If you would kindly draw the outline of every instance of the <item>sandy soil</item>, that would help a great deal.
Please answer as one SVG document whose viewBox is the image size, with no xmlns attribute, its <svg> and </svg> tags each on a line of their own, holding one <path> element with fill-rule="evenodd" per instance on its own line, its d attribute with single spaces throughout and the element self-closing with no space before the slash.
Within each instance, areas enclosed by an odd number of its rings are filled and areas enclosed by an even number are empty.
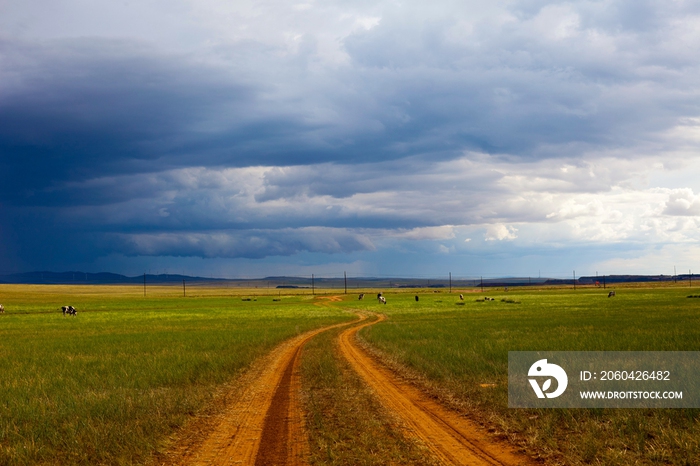
<svg viewBox="0 0 700 466">
<path fill-rule="evenodd" d="M 485 435 L 480 427 L 454 412 L 433 401 L 422 392 L 411 385 L 398 379 L 394 374 L 373 360 L 356 342 L 356 335 L 359 330 L 382 320 L 382 315 L 379 320 L 352 327 L 342 332 L 339 337 L 340 350 L 360 376 L 373 388 L 383 405 L 403 421 L 409 434 L 419 438 L 436 456 L 442 463 L 458 465 L 531 465 L 536 463 L 528 458 L 515 453 L 509 445 L 493 441 Z"/>
</svg>

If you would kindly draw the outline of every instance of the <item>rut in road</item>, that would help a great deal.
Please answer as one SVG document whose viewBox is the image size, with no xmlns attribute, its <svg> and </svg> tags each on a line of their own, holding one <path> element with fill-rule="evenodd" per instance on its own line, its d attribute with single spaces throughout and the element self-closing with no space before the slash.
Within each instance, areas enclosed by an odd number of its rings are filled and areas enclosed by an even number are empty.
<svg viewBox="0 0 700 466">
<path fill-rule="evenodd" d="M 211 466 L 236 464 L 247 465 L 276 465 L 299 466 L 307 464 L 308 452 L 308 442 L 298 398 L 300 390 L 299 364 L 301 351 L 305 343 L 321 332 L 357 322 L 357 321 L 324 327 L 308 332 L 288 340 L 277 347 L 246 374 L 246 387 L 233 403 L 227 408 L 216 426 L 205 439 L 193 446 L 177 446 L 167 456 L 173 459 L 174 464 L 193 466 Z"/>
<path fill-rule="evenodd" d="M 385 316 L 379 316 L 378 320 L 353 327 L 341 332 L 339 339 L 340 350 L 353 368 L 374 390 L 383 405 L 404 421 L 410 433 L 418 437 L 444 464 L 465 465 L 497 465 L 501 466 L 522 465 L 535 465 L 533 461 L 512 451 L 509 445 L 495 442 L 480 432 L 476 425 L 432 400 L 419 390 L 407 383 L 401 381 L 391 372 L 377 363 L 363 350 L 357 345 L 356 334 L 360 329 L 384 320 Z"/>
</svg>

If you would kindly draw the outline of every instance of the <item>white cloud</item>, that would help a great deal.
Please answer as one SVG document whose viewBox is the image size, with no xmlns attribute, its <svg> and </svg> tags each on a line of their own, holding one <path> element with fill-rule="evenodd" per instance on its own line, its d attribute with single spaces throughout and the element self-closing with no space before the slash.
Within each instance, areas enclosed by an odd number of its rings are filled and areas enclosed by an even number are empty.
<svg viewBox="0 0 700 466">
<path fill-rule="evenodd" d="M 416 228 L 406 231 L 399 231 L 393 235 L 394 237 L 415 240 L 440 240 L 455 238 L 454 227 L 450 225 L 442 225 L 444 226 L 430 227 L 422 227 Z"/>
<path fill-rule="evenodd" d="M 492 241 L 496 240 L 500 241 L 507 240 L 513 240 L 517 238 L 516 232 L 519 230 L 512 226 L 508 226 L 501 224 L 496 224 L 487 226 L 485 236 L 484 234 L 485 241 Z"/>
<path fill-rule="evenodd" d="M 700 195 L 695 195 L 692 189 L 685 188 L 674 190 L 669 194 L 665 205 L 664 214 L 676 216 L 700 216 Z"/>
</svg>

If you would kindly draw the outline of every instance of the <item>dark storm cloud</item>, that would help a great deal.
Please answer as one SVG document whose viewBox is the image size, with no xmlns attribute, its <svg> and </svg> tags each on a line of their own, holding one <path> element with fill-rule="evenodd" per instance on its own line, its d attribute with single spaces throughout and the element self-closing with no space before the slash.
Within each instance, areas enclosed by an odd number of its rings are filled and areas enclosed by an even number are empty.
<svg viewBox="0 0 700 466">
<path fill-rule="evenodd" d="M 156 56 L 152 50 L 143 50 L 143 44 L 90 39 L 64 42 L 48 47 L 33 46 L 4 42 L 4 51 L 21 46 L 21 60 L 15 54 L 5 53 L 2 60 L 17 76 L 0 99 L 0 146 L 3 199 L 32 204 L 32 196 L 41 196 L 42 191 L 72 181 L 88 179 L 110 173 L 125 173 L 166 168 L 184 162 L 167 156 L 177 153 L 194 138 L 201 138 L 206 128 L 199 132 L 194 126 L 205 124 L 217 107 L 227 105 L 244 108 L 254 99 L 254 88 L 242 84 L 226 83 L 223 76 L 189 61 Z"/>
<path fill-rule="evenodd" d="M 510 241 L 526 230 L 509 224 L 576 220 L 587 212 L 621 219 L 599 207 L 601 200 L 574 196 L 606 195 L 638 175 L 634 160 L 656 161 L 651 155 L 696 150 L 694 118 L 699 115 L 697 18 L 700 8 L 688 2 L 618 1 L 550 2 L 527 0 L 507 3 L 447 2 L 429 6 L 421 2 L 383 3 L 263 4 L 250 11 L 238 4 L 185 4 L 186 18 L 176 8 L 163 15 L 159 4 L 142 3 L 142 28 L 127 29 L 107 16 L 120 14 L 115 5 L 90 4 L 92 20 L 44 18 L 31 33 L 0 36 L 0 187 L 1 257 L 22 257 L 28 263 L 60 264 L 65 257 L 91 258 L 109 253 L 213 257 L 262 257 L 306 252 L 327 254 L 372 250 L 378 237 L 422 238 L 416 229 L 477 225 L 488 239 Z M 695 215 L 695 193 L 670 194 L 638 215 Z M 94 24 L 105 24 L 104 36 Z"/>
<path fill-rule="evenodd" d="M 335 253 L 374 250 L 374 246 L 369 238 L 360 234 L 327 228 L 309 227 L 297 229 L 279 229 L 272 231 L 250 229 L 242 232 L 226 231 L 210 231 L 206 233 L 168 233 L 125 235 L 115 235 L 112 239 L 117 243 L 122 243 L 118 249 L 129 255 L 157 256 L 161 255 L 180 256 L 193 256 L 209 258 L 221 257 L 226 258 L 262 258 L 270 256 L 286 256 L 304 252 L 310 252 L 330 254 Z"/>
<path fill-rule="evenodd" d="M 246 44 L 226 50 L 234 64 L 223 67 L 191 56 L 164 55 L 142 43 L 97 39 L 74 39 L 43 45 L 4 41 L 3 61 L 12 78 L 0 103 L 0 149 L 3 155 L 2 177 L 5 199 L 29 203 L 58 202 L 57 198 L 41 201 L 42 190 L 66 182 L 117 173 L 151 171 L 184 166 L 218 166 L 285 165 L 330 162 L 373 162 L 423 154 L 434 159 L 451 159 L 466 149 L 515 156 L 559 156 L 560 149 L 589 151 L 605 145 L 627 146 L 642 133 L 657 132 L 674 125 L 679 109 L 697 110 L 697 98 L 677 88 L 670 93 L 662 77 L 651 81 L 637 71 L 648 51 L 625 56 L 631 66 L 623 68 L 604 60 L 586 61 L 586 40 L 569 40 L 570 44 L 545 43 L 525 27 L 504 26 L 491 32 L 481 23 L 477 33 L 460 42 L 448 36 L 461 27 L 453 15 L 425 21 L 389 10 L 377 27 L 350 35 L 342 42 L 353 67 L 310 74 L 307 64 L 292 58 L 274 58 L 278 50 Z M 298 51 L 299 56 L 314 52 L 314 39 L 304 39 L 309 43 Z M 648 44 L 636 35 L 629 40 L 643 51 Z M 276 68 L 284 71 L 284 80 L 270 71 Z M 582 55 L 568 53 L 580 47 Z"/>
</svg>

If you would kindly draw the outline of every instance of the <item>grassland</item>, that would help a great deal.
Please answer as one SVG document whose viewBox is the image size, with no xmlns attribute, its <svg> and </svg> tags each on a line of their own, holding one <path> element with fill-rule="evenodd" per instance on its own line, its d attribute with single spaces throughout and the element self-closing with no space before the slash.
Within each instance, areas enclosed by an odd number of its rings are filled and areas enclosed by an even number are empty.
<svg viewBox="0 0 700 466">
<path fill-rule="evenodd" d="M 336 349 L 338 333 L 344 329 L 338 329 L 320 334 L 305 346 L 302 361 L 302 373 L 304 400 L 304 407 L 307 413 L 307 424 L 310 446 L 310 465 L 378 466 L 392 464 L 429 466 L 437 464 L 424 449 L 407 440 L 396 427 L 397 423 L 395 417 L 383 408 L 370 389 L 357 376 Z"/>
<path fill-rule="evenodd" d="M 317 306 L 308 290 L 286 290 L 189 288 L 185 299 L 179 287 L 149 287 L 145 298 L 141 287 L 103 286 L 1 286 L 0 299 L 8 311 L 0 319 L 0 465 L 57 464 L 148 464 L 167 439 L 196 415 L 214 407 L 214 397 L 252 362 L 282 340 L 305 330 L 354 318 L 347 309 L 361 309 L 388 314 L 389 320 L 363 331 L 362 337 L 383 359 L 452 406 L 481 421 L 495 436 L 508 438 L 551 464 L 700 464 L 700 410 L 666 410 L 528 410 L 507 408 L 507 352 L 518 350 L 700 350 L 700 299 L 687 299 L 698 290 L 616 286 L 617 297 L 607 299 L 607 289 L 517 289 L 507 292 L 466 293 L 462 303 L 456 293 L 420 291 L 420 302 L 414 301 L 414 292 L 385 292 L 387 306 L 370 299 L 358 302 L 355 295 L 340 304 Z M 424 463 L 423 451 L 404 441 L 372 396 L 333 350 L 332 332 L 309 342 L 302 360 L 314 464 L 353 464 Z M 79 309 L 77 318 L 63 317 L 58 308 L 70 303 Z M 485 295 L 495 297 L 495 301 L 480 300 Z"/>
<path fill-rule="evenodd" d="M 616 287 L 618 296 L 608 299 L 606 289 L 570 289 L 486 291 L 496 301 L 483 301 L 480 293 L 467 293 L 462 304 L 455 293 L 425 293 L 417 303 L 412 294 L 385 293 L 389 305 L 378 305 L 373 300 L 362 305 L 367 309 L 386 313 L 390 320 L 364 330 L 362 336 L 388 362 L 455 407 L 478 419 L 497 436 L 508 438 L 551 464 L 670 464 L 679 465 L 700 464 L 700 410 L 561 409 L 529 410 L 507 408 L 507 352 L 522 350 L 700 350 L 700 300 L 688 299 L 689 288 Z"/>
<path fill-rule="evenodd" d="M 262 295 L 259 290 L 189 289 L 187 298 L 182 297 L 182 290 L 174 287 L 149 287 L 147 298 L 140 287 L 54 286 L 28 286 L 2 285 L 0 289 L 0 300 L 8 311 L 0 319 L 0 465 L 83 464 L 139 464 L 148 462 L 152 454 L 162 448 L 168 435 L 180 428 L 194 415 L 210 407 L 218 388 L 230 382 L 253 361 L 284 339 L 309 329 L 355 318 L 341 310 L 313 305 L 310 295 Z M 63 317 L 58 308 L 68 303 L 79 309 L 77 318 Z"/>
</svg>

